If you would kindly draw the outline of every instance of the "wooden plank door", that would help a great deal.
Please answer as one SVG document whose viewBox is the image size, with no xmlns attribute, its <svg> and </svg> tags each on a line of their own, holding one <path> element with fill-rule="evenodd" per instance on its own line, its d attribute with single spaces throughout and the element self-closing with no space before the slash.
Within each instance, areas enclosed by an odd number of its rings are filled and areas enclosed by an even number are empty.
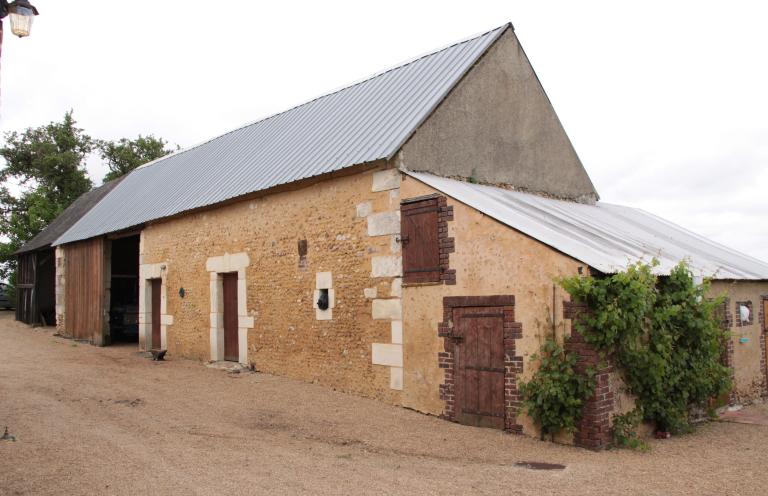
<svg viewBox="0 0 768 496">
<path fill-rule="evenodd" d="M 161 334 L 161 283 L 162 283 L 161 279 L 151 279 L 151 349 L 162 349 Z"/>
<path fill-rule="evenodd" d="M 224 359 L 228 361 L 239 361 L 238 324 L 237 273 L 227 273 L 223 275 L 223 297 L 224 329 Z"/>
<path fill-rule="evenodd" d="M 505 390 L 505 369 L 503 335 L 503 307 L 461 307 L 453 309 L 454 334 L 458 340 L 455 347 L 456 357 L 456 420 L 463 424 L 503 429 L 505 416 L 504 394 Z"/>
</svg>

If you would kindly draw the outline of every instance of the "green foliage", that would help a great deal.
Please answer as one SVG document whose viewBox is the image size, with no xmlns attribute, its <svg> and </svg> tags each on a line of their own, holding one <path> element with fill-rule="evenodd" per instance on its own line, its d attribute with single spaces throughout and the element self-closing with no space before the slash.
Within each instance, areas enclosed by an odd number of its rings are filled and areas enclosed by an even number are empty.
<svg viewBox="0 0 768 496">
<path fill-rule="evenodd" d="M 0 245 L 0 277 L 12 281 L 16 263 L 14 253 L 26 241 L 38 233 L 66 208 L 73 201 L 93 186 L 86 174 L 85 161 L 93 146 L 91 138 L 77 127 L 70 111 L 65 114 L 62 122 L 53 122 L 37 128 L 30 128 L 21 133 L 15 132 L 5 133 L 5 144 L 0 150 L 0 154 L 6 161 L 0 172 L 0 181 L 4 182 L 0 190 L 0 233 L 5 239 Z M 15 193 L 9 189 L 8 184 L 15 185 Z"/>
<path fill-rule="evenodd" d="M 686 264 L 681 262 L 665 277 L 658 278 L 652 274 L 652 265 L 637 263 L 624 272 L 602 278 L 576 277 L 560 280 L 561 284 L 575 300 L 585 303 L 589 311 L 581 315 L 574 324 L 585 340 L 601 352 L 612 357 L 646 419 L 655 422 L 660 430 L 682 432 L 690 430 L 688 414 L 691 406 L 704 406 L 709 399 L 724 393 L 730 387 L 729 370 L 719 362 L 727 335 L 721 328 L 715 311 L 723 300 L 707 300 L 708 282 L 697 286 Z"/>
<path fill-rule="evenodd" d="M 576 354 L 567 352 L 556 342 L 549 340 L 541 347 L 541 356 L 533 355 L 532 359 L 540 362 L 537 372 L 529 382 L 520 384 L 520 391 L 527 411 L 536 422 L 541 425 L 542 437 L 546 434 L 552 435 L 560 431 L 573 432 L 581 417 L 584 401 L 594 392 L 594 370 L 588 369 L 584 375 L 575 370 L 577 359 Z"/>
<path fill-rule="evenodd" d="M 643 419 L 643 413 L 639 407 L 634 410 L 622 415 L 615 415 L 613 418 L 613 437 L 614 445 L 620 447 L 643 451 L 648 450 L 648 444 L 638 436 L 637 429 Z"/>
<path fill-rule="evenodd" d="M 98 141 L 97 145 L 101 157 L 107 164 L 109 171 L 105 176 L 104 182 L 110 181 L 128 173 L 141 165 L 171 153 L 174 150 L 166 148 L 167 142 L 161 138 L 156 138 L 152 135 L 144 136 L 139 135 L 135 140 L 123 138 L 117 141 Z"/>
<path fill-rule="evenodd" d="M 61 121 L 19 132 L 5 133 L 5 145 L 0 150 L 0 154 L 6 161 L 0 172 L 0 240 L 0 279 L 5 279 L 13 286 L 15 281 L 16 259 L 14 252 L 43 229 L 76 199 L 93 186 L 86 173 L 85 163 L 89 155 L 97 148 L 110 169 L 104 181 L 118 177 L 146 162 L 164 156 L 172 150 L 165 148 L 167 142 L 151 135 L 133 140 L 123 139 L 114 142 L 94 140 L 77 126 L 71 111 L 66 113 Z"/>
</svg>

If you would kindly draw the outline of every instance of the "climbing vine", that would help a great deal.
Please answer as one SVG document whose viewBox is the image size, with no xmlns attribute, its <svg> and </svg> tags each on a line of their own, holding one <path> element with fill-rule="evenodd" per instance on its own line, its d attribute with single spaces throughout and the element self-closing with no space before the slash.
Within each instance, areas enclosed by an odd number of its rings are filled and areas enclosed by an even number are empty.
<svg viewBox="0 0 768 496">
<path fill-rule="evenodd" d="M 639 263 L 632 265 L 625 271 L 603 277 L 570 277 L 558 281 L 574 300 L 585 305 L 587 310 L 574 319 L 575 329 L 600 353 L 603 360 L 610 360 L 622 375 L 630 393 L 636 398 L 636 412 L 619 419 L 619 439 L 631 446 L 636 445 L 633 427 L 641 420 L 653 421 L 660 431 L 683 432 L 691 429 L 689 413 L 693 406 L 705 406 L 709 400 L 722 394 L 730 389 L 730 371 L 720 362 L 727 334 L 721 329 L 717 311 L 723 299 L 707 299 L 708 281 L 697 285 L 686 263 L 682 262 L 672 269 L 669 276 L 658 277 L 652 273 L 656 260 L 650 264 Z M 578 373 L 575 367 L 576 357 L 551 340 L 542 345 L 537 372 L 528 383 L 521 384 L 522 398 L 527 411 L 542 428 L 542 433 L 552 434 L 561 430 L 573 431 L 580 418 L 583 404 L 594 392 L 593 370 Z"/>
<path fill-rule="evenodd" d="M 586 304 L 587 310 L 574 321 L 575 329 L 605 357 L 610 357 L 622 375 L 644 419 L 655 423 L 661 431 L 682 432 L 690 430 L 689 412 L 692 406 L 705 406 L 710 399 L 726 392 L 730 387 L 729 369 L 721 363 L 724 341 L 728 336 L 721 328 L 717 313 L 723 299 L 707 299 L 709 283 L 696 284 L 686 263 L 682 262 L 672 269 L 669 276 L 657 277 L 652 273 L 656 260 L 651 264 L 636 263 L 623 272 L 605 277 L 574 277 L 561 280 L 561 284 L 576 301 Z"/>
<path fill-rule="evenodd" d="M 581 415 L 585 400 L 591 396 L 594 390 L 594 369 L 587 369 L 583 375 L 576 370 L 577 355 L 564 349 L 553 340 L 548 340 L 541 348 L 540 354 L 533 355 L 531 359 L 539 362 L 539 368 L 530 382 L 520 384 L 520 389 L 527 411 L 541 427 L 541 436 L 552 435 L 560 431 L 573 432 Z"/>
</svg>

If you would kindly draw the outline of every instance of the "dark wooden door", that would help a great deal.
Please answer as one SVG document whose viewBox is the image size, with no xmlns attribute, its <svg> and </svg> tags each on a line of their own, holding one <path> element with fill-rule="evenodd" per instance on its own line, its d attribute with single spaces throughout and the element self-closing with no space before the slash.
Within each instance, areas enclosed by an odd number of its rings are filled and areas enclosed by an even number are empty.
<svg viewBox="0 0 768 496">
<path fill-rule="evenodd" d="M 151 348 L 156 349 L 161 349 L 162 345 L 161 340 L 161 279 L 151 279 Z"/>
<path fill-rule="evenodd" d="M 224 359 L 230 361 L 239 361 L 238 326 L 237 276 L 237 273 L 228 273 L 223 275 L 223 297 L 224 329 Z"/>
<path fill-rule="evenodd" d="M 499 307 L 462 307 L 453 309 L 454 334 L 457 339 L 455 351 L 456 355 L 456 420 L 463 424 L 503 429 L 505 410 L 504 398 L 505 386 L 505 367 L 503 341 L 503 309 Z"/>
<path fill-rule="evenodd" d="M 437 198 L 431 198 L 401 205 L 401 232 L 403 259 L 403 274 L 405 282 L 415 283 L 440 281 L 441 274 L 438 232 L 438 214 L 439 208 Z"/>
</svg>

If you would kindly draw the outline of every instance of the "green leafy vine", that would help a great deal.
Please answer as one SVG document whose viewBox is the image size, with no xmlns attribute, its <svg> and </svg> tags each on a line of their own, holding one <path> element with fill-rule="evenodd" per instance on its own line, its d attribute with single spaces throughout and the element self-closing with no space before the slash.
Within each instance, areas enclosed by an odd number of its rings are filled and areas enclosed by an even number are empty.
<svg viewBox="0 0 768 496">
<path fill-rule="evenodd" d="M 573 321 L 574 327 L 606 360 L 610 360 L 621 374 L 630 392 L 636 399 L 636 412 L 614 417 L 614 434 L 617 444 L 643 448 L 634 429 L 641 420 L 653 421 L 659 430 L 677 433 L 691 431 L 689 415 L 692 407 L 705 407 L 708 401 L 728 391 L 730 387 L 729 369 L 721 363 L 724 342 L 729 336 L 721 327 L 717 312 L 723 299 L 708 299 L 709 283 L 697 284 L 686 263 L 682 262 L 672 269 L 669 276 L 658 277 L 652 273 L 656 260 L 652 264 L 636 263 L 625 271 L 602 277 L 569 277 L 558 281 L 574 300 L 586 305 L 586 310 Z M 574 368 L 576 357 L 549 340 L 542 347 L 539 368 L 530 381 L 521 385 L 522 398 L 527 411 L 542 428 L 542 433 L 553 434 L 561 430 L 573 431 L 580 418 L 582 406 L 593 390 L 592 371 L 581 374 Z"/>
</svg>

